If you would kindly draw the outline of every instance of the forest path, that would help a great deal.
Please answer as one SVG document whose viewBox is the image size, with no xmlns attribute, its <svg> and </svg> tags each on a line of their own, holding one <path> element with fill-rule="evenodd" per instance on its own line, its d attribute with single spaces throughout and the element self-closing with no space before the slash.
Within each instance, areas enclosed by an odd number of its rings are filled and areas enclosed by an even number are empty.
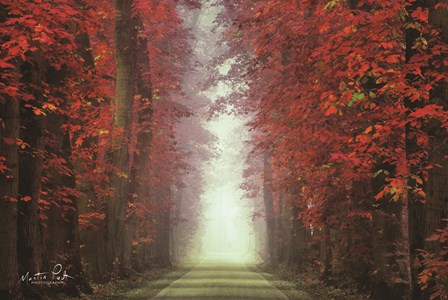
<svg viewBox="0 0 448 300">
<path fill-rule="evenodd" d="M 193 299 L 197 300 L 220 299 L 231 299 L 235 300 L 244 299 L 280 299 L 289 299 L 286 295 L 274 287 L 259 273 L 251 271 L 240 258 L 234 257 L 226 255 L 208 257 L 203 260 L 189 272 L 177 280 L 173 282 L 151 299 Z M 306 297 L 301 299 L 310 299 Z"/>
</svg>

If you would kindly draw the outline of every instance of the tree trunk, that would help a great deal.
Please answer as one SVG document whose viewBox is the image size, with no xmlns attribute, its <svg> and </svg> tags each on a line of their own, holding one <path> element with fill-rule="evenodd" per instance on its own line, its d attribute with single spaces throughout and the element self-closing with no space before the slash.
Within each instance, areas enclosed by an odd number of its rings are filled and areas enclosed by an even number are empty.
<svg viewBox="0 0 448 300">
<path fill-rule="evenodd" d="M 118 273 L 125 273 L 129 266 L 124 265 L 125 219 L 129 194 L 129 178 L 130 172 L 129 145 L 131 118 L 131 114 L 135 92 L 135 78 L 136 60 L 135 56 L 137 32 L 133 22 L 132 13 L 133 0 L 115 0 L 115 44 L 116 66 L 116 84 L 115 95 L 113 103 L 114 112 L 113 117 L 114 139 L 110 145 L 109 156 L 111 165 L 114 169 L 110 175 L 111 186 L 114 192 L 112 196 L 107 198 L 107 212 L 106 216 L 107 232 L 107 240 L 108 260 L 112 265 L 112 269 Z"/>
<path fill-rule="evenodd" d="M 331 229 L 329 224 L 325 224 L 321 230 L 320 239 L 321 237 L 320 248 L 320 260 L 323 265 L 323 271 L 321 277 L 324 282 L 330 283 L 332 271 L 332 258 L 333 254 L 331 242 Z"/>
<path fill-rule="evenodd" d="M 447 197 L 448 173 L 448 162 L 446 158 L 448 133 L 438 121 L 432 120 L 425 129 L 429 137 L 428 160 L 429 165 L 439 165 L 429 170 L 428 179 L 424 184 L 424 188 L 426 195 L 426 201 L 424 205 L 415 195 L 411 194 L 408 201 L 409 213 L 409 236 L 412 283 L 412 293 L 413 299 L 424 299 L 428 297 L 429 291 L 422 291 L 418 284 L 418 274 L 422 271 L 421 258 L 418 251 L 424 249 L 435 254 L 440 246 L 424 241 L 438 229 L 442 229 L 444 225 L 442 220 L 448 216 L 448 201 Z M 408 10 L 409 15 L 417 8 L 429 7 L 429 24 L 440 30 L 442 42 L 446 44 L 448 40 L 448 21 L 446 8 L 434 9 L 437 3 L 447 4 L 448 0 L 418 0 L 411 5 Z M 448 108 L 446 96 L 447 83 L 436 83 L 430 93 L 430 104 L 437 104 L 443 107 L 445 112 Z M 414 28 L 408 28 L 406 32 L 406 62 L 410 62 L 411 58 L 416 55 L 416 51 L 413 47 L 416 40 L 420 36 L 420 32 Z M 410 125 L 406 129 L 406 152 L 409 161 L 419 150 Z M 425 104 L 420 101 L 413 102 L 407 98 L 406 105 L 410 112 Z M 416 75 L 408 74 L 408 80 L 412 82 Z M 418 169 L 411 167 L 411 174 L 418 174 Z M 408 182 L 411 187 L 416 185 L 416 181 L 412 179 Z M 439 57 L 434 57 L 433 60 L 443 60 L 443 54 Z M 442 62 L 442 67 L 438 72 L 446 72 Z"/>
<path fill-rule="evenodd" d="M 170 206 L 166 205 L 168 204 L 162 202 L 171 200 L 171 187 L 168 187 L 166 193 L 166 199 L 162 196 L 161 196 L 154 200 L 157 204 L 158 209 L 155 213 L 156 215 L 154 218 L 154 241 L 152 244 L 152 259 L 153 263 L 159 267 L 171 267 L 170 248 L 170 237 L 171 229 L 170 231 L 171 221 Z"/>
<path fill-rule="evenodd" d="M 268 253 L 268 261 L 272 264 L 275 258 L 274 252 L 275 242 L 275 231 L 276 227 L 275 223 L 275 215 L 272 191 L 272 170 L 270 154 L 268 150 L 265 150 L 263 157 L 263 174 L 264 172 L 263 181 L 263 197 L 265 213 L 266 223 L 266 242 Z"/>
<path fill-rule="evenodd" d="M 152 101 L 152 90 L 150 74 L 150 64 L 146 38 L 139 38 L 137 48 L 137 61 L 136 92 L 139 97 L 139 105 L 137 115 L 137 124 L 136 128 L 137 132 L 136 150 L 134 154 L 131 171 L 131 182 L 130 193 L 135 201 L 149 204 L 150 200 L 148 176 L 148 172 L 150 157 L 150 148 L 152 141 L 152 131 L 151 124 L 153 112 Z M 137 232 L 139 226 L 138 221 L 135 217 L 134 220 L 128 220 L 128 228 L 133 231 L 131 234 L 137 242 L 137 247 L 140 242 Z M 143 23 L 138 16 L 135 18 L 136 26 L 140 31 L 144 31 Z M 131 255 L 131 252 L 125 255 Z"/>
<path fill-rule="evenodd" d="M 171 266 L 170 249 L 170 214 L 168 209 L 164 209 L 164 211 L 158 211 L 155 219 L 154 228 L 154 241 L 152 244 L 152 263 L 160 268 L 169 267 Z"/>
<path fill-rule="evenodd" d="M 13 99 L 7 98 L 0 101 L 0 122 L 4 126 L 0 126 L 0 165 L 3 164 L 9 169 L 0 174 L 0 242 L 0 271 L 0 299 L 10 300 L 21 299 L 18 281 L 17 248 L 17 208 L 19 177 L 18 147 L 15 142 L 19 137 L 20 113 L 20 105 L 18 99 Z M 7 143 L 5 139 L 10 139 Z"/>
<path fill-rule="evenodd" d="M 408 265 L 406 259 L 408 258 L 406 250 L 403 246 L 403 227 L 402 212 L 403 206 L 400 200 L 394 202 L 389 195 L 379 199 L 374 208 L 372 214 L 372 240 L 374 271 L 374 295 L 375 299 L 409 299 L 409 287 L 407 267 Z M 383 187 L 386 183 L 385 178 L 384 171 L 393 172 L 392 166 L 384 165 L 377 169 L 374 173 L 382 169 L 383 171 L 373 179 L 372 186 L 372 190 L 374 195 L 380 192 Z"/>
<path fill-rule="evenodd" d="M 177 265 L 180 261 L 182 253 L 182 248 L 189 246 L 183 244 L 181 226 L 182 226 L 181 219 L 180 221 L 182 211 L 183 203 L 183 198 L 184 188 L 180 187 L 175 189 L 175 194 L 174 192 L 175 200 L 175 204 L 172 209 L 170 225 L 171 227 L 171 242 L 170 246 L 172 262 Z"/>
<path fill-rule="evenodd" d="M 448 247 L 448 240 L 443 243 L 426 241 L 426 239 L 445 227 L 445 221 L 448 217 L 448 132 L 438 120 L 431 120 L 425 130 L 429 136 L 428 155 L 428 164 L 434 167 L 428 171 L 428 179 L 424 184 L 424 188 L 426 195 L 426 201 L 424 206 L 422 226 L 421 230 L 423 234 L 424 242 L 424 249 L 431 254 L 447 259 L 447 255 L 441 253 L 443 246 Z M 448 0 L 428 0 L 426 3 L 429 8 L 429 24 L 435 28 L 440 29 L 442 43 L 446 46 L 448 42 L 448 4 Z M 443 107 L 445 114 L 448 114 L 448 105 L 447 92 L 448 84 L 444 81 L 435 83 L 430 92 L 430 104 L 435 104 Z M 446 74 L 447 70 L 446 63 L 446 53 L 434 58 L 430 63 L 435 62 L 440 62 L 441 67 L 436 71 Z M 429 287 L 424 293 L 427 295 L 435 282 L 430 282 Z M 443 3 L 445 8 L 435 8 L 436 3 Z"/>
<path fill-rule="evenodd" d="M 283 263 L 290 271 L 297 272 L 303 270 L 303 265 L 305 262 L 306 248 L 309 242 L 309 236 L 299 216 L 300 209 L 297 202 L 300 192 L 297 186 L 284 192 L 280 197 L 282 208 L 280 220 L 282 224 L 276 236 L 276 247 L 280 248 L 278 251 L 278 263 Z"/>
<path fill-rule="evenodd" d="M 423 204 L 417 196 L 413 193 L 409 193 L 408 202 L 408 225 L 410 256 L 411 280 L 411 287 L 412 299 L 422 299 L 422 292 L 419 286 L 417 277 L 421 270 L 418 250 L 424 248 L 424 238 L 422 232 L 422 228 L 421 224 L 422 220 L 422 212 L 424 208 Z M 411 161 L 419 150 L 411 127 L 408 123 L 406 127 L 406 156 L 408 161 Z M 416 28 L 408 28 L 406 31 L 406 48 L 405 53 L 406 57 L 406 61 L 408 64 L 415 53 L 413 48 L 415 40 L 419 37 L 420 34 Z M 419 103 L 413 102 L 409 99 L 405 99 L 405 107 L 411 111 L 417 107 Z M 423 4 L 421 0 L 417 0 L 408 9 L 408 14 L 411 15 L 412 11 Z M 418 171 L 415 167 L 411 166 L 410 165 L 410 172 L 417 175 Z M 412 187 L 416 185 L 415 179 L 410 179 L 408 184 Z M 416 75 L 408 74 L 408 80 L 412 82 Z"/>
<path fill-rule="evenodd" d="M 56 192 L 56 198 L 52 198 L 50 209 L 48 212 L 48 219 L 46 233 L 46 239 L 47 253 L 50 265 L 47 267 L 51 270 L 57 264 L 62 264 L 67 273 L 75 279 L 68 280 L 66 285 L 61 289 L 65 292 L 74 296 L 79 296 L 81 291 L 86 292 L 92 292 L 85 277 L 81 263 L 80 252 L 78 208 L 78 203 L 74 194 L 70 195 L 70 190 L 74 190 L 76 186 L 73 172 L 73 167 L 70 161 L 72 154 L 69 132 L 64 129 L 68 123 L 68 117 L 57 112 L 48 115 L 45 121 L 48 134 L 46 145 L 47 152 L 57 156 L 66 163 L 59 168 L 47 167 L 45 176 L 50 179 L 44 186 L 50 191 Z M 55 85 L 62 88 L 66 83 L 67 73 L 67 69 L 64 65 L 60 70 L 50 69 L 47 73 L 47 82 L 51 85 Z M 67 110 L 68 103 L 64 102 L 61 108 L 63 110 Z M 65 172 L 60 168 L 66 168 Z"/>
<path fill-rule="evenodd" d="M 276 219 L 275 247 L 274 251 L 275 253 L 275 264 L 277 265 L 286 264 L 288 252 L 288 246 L 290 245 L 292 237 L 291 236 L 292 231 L 291 230 L 290 217 L 291 219 L 290 201 L 288 193 L 282 191 L 279 196 L 279 202 L 280 210 Z"/>
<path fill-rule="evenodd" d="M 304 265 L 307 261 L 307 250 L 310 244 L 310 236 L 309 232 L 305 227 L 302 220 L 299 215 L 300 211 L 298 204 L 299 199 L 300 195 L 300 187 L 297 183 L 297 185 L 291 188 L 291 196 L 295 198 L 291 199 L 294 204 L 292 204 L 290 209 L 291 213 L 291 239 L 288 251 L 287 260 L 287 265 L 295 272 L 301 272 L 305 271 Z"/>
<path fill-rule="evenodd" d="M 96 219 L 88 227 L 79 229 L 80 251 L 84 272 L 89 279 L 100 282 L 105 279 L 109 269 L 107 263 L 107 257 L 103 254 L 106 252 L 105 237 L 105 224 L 103 220 Z M 82 175 L 91 173 L 96 166 L 91 163 L 97 161 L 97 156 L 94 149 L 98 143 L 97 137 L 87 136 L 77 150 L 81 152 L 91 150 L 92 159 L 82 157 L 77 157 L 73 164 L 75 172 L 79 177 L 76 181 L 76 189 L 80 194 L 77 200 L 78 208 L 78 215 L 81 216 L 91 213 L 104 213 L 98 206 L 99 199 L 95 192 L 95 182 L 87 179 Z M 81 56 L 84 62 L 84 73 L 94 72 L 95 65 L 91 49 L 90 39 L 88 34 L 86 28 L 79 30 L 77 27 L 74 32 L 81 31 L 76 36 L 77 53 Z M 93 107 L 99 108 L 99 104 L 94 98 L 91 101 Z M 85 113 L 81 107 L 80 114 L 82 118 L 86 118 Z M 85 7 L 85 4 L 81 1 L 76 1 L 80 6 Z M 78 23 L 75 27 L 80 26 Z"/>
<path fill-rule="evenodd" d="M 35 115 L 32 109 L 21 106 L 21 107 L 21 121 L 20 138 L 29 145 L 19 152 L 19 197 L 29 197 L 29 201 L 19 201 L 18 210 L 18 242 L 17 246 L 18 250 L 19 274 L 23 275 L 27 273 L 34 274 L 40 272 L 45 265 L 44 244 L 40 217 L 38 201 L 40 193 L 44 151 L 44 117 Z M 38 62 L 33 65 L 25 63 L 22 67 L 23 80 L 28 83 L 33 83 L 36 87 L 40 87 L 43 80 L 42 72 L 42 67 Z M 24 290 L 26 296 L 33 297 L 38 299 L 44 297 L 41 286 L 24 285 Z M 38 104 L 42 96 L 42 91 L 38 90 L 29 91 L 35 95 Z"/>
</svg>

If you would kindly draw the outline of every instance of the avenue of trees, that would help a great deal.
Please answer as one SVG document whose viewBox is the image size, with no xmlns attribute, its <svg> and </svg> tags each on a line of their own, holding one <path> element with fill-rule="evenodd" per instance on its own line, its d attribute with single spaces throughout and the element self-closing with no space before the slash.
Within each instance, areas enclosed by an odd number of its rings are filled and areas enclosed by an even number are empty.
<svg viewBox="0 0 448 300">
<path fill-rule="evenodd" d="M 207 105 L 195 89 L 201 83 L 205 89 L 222 80 L 232 86 L 232 93 L 215 102 L 210 115 L 230 112 L 245 117 L 251 135 L 243 186 L 247 197 L 262 200 L 265 231 L 263 257 L 272 267 L 281 265 L 295 273 L 318 272 L 322 281 L 333 285 L 354 284 L 377 299 L 448 299 L 448 101 L 447 96 L 448 0 L 210 0 L 203 3 L 222 7 L 216 26 L 224 29 L 222 45 L 226 52 L 215 59 L 208 78 L 189 76 L 199 60 L 192 50 L 201 0 L 0 0 L 0 299 L 50 299 L 59 292 L 76 295 L 91 292 L 90 281 L 103 282 L 135 272 L 170 265 L 194 247 L 193 233 L 197 231 L 203 182 L 201 164 L 212 156 L 214 137 L 202 126 L 204 121 L 195 114 Z M 51 270 L 60 263 L 71 278 L 64 285 L 26 284 L 21 277 Z M 226 74 L 220 71 L 223 64 L 231 67 Z"/>
</svg>

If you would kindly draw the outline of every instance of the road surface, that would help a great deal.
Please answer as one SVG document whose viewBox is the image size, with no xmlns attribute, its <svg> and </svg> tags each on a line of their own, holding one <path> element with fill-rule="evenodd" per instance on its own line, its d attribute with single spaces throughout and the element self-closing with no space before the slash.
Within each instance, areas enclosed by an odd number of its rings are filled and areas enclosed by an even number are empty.
<svg viewBox="0 0 448 300">
<path fill-rule="evenodd" d="M 272 286 L 261 274 L 250 271 L 241 260 L 235 257 L 222 255 L 208 257 L 203 260 L 189 272 L 158 293 L 153 299 L 170 299 L 174 300 L 183 299 L 207 300 L 214 299 L 244 300 L 253 299 L 271 299 L 273 300 L 288 299 L 288 297 L 280 291 Z"/>
</svg>

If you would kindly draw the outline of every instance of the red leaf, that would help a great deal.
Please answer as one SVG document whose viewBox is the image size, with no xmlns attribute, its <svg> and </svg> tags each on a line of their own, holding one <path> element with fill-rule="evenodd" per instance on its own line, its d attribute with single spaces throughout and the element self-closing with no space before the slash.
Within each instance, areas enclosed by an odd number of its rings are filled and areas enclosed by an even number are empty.
<svg viewBox="0 0 448 300">
<path fill-rule="evenodd" d="M 3 60 L 0 60 L 0 68 L 14 68 L 14 65 L 11 64 Z"/>
<path fill-rule="evenodd" d="M 32 200 L 32 197 L 28 196 L 25 196 L 20 199 L 23 201 L 28 202 Z"/>
</svg>

